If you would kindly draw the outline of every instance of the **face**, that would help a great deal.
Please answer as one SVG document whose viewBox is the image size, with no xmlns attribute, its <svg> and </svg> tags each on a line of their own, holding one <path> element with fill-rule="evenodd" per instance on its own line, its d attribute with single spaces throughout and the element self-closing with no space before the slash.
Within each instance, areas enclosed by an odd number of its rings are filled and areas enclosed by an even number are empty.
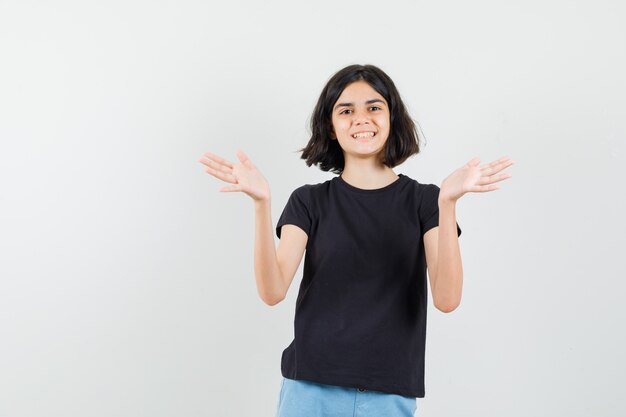
<svg viewBox="0 0 626 417">
<path fill-rule="evenodd" d="M 363 156 L 376 155 L 382 151 L 389 135 L 390 129 L 390 112 L 386 100 L 364 80 L 360 80 L 347 85 L 333 106 L 332 114 L 333 134 L 331 138 L 338 141 L 345 155 Z M 353 136 L 359 132 L 364 132 L 366 134 Z"/>
</svg>

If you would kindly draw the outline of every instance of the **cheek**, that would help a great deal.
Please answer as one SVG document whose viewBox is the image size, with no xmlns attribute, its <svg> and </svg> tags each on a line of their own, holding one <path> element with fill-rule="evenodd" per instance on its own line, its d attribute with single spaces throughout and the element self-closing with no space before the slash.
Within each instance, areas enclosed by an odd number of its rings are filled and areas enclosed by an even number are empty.
<svg viewBox="0 0 626 417">
<path fill-rule="evenodd" d="M 344 130 L 349 129 L 349 124 L 344 121 L 339 120 L 339 121 L 334 122 L 334 128 L 337 130 Z"/>
</svg>

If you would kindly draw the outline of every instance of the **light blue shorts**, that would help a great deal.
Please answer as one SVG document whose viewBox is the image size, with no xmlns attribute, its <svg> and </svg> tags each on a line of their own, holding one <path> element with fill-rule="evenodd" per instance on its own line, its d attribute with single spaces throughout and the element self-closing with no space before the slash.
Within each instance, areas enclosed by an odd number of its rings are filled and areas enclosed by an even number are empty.
<svg viewBox="0 0 626 417">
<path fill-rule="evenodd" d="M 330 385 L 301 380 L 294 380 L 282 377 L 281 387 L 277 407 L 277 417 L 414 417 L 417 406 L 416 397 L 407 397 L 395 394 Z"/>
</svg>

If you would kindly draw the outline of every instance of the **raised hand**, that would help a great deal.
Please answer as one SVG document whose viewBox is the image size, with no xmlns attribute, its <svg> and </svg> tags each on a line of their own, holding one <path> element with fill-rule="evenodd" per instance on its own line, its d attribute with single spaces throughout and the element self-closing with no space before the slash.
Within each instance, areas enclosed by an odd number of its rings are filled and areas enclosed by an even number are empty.
<svg viewBox="0 0 626 417">
<path fill-rule="evenodd" d="M 237 149 L 236 154 L 241 163 L 233 163 L 210 152 L 205 152 L 199 161 L 206 166 L 205 171 L 217 178 L 233 185 L 223 187 L 218 190 L 221 192 L 233 192 L 240 191 L 245 193 L 256 201 L 270 200 L 270 193 L 269 184 L 261 173 L 241 149 Z"/>
<path fill-rule="evenodd" d="M 515 163 L 508 157 L 504 157 L 485 165 L 479 167 L 480 157 L 475 157 L 466 164 L 456 170 L 445 179 L 440 188 L 439 198 L 455 201 L 468 192 L 490 192 L 501 188 L 493 184 L 506 179 L 512 177 L 512 173 L 498 173 Z"/>
</svg>

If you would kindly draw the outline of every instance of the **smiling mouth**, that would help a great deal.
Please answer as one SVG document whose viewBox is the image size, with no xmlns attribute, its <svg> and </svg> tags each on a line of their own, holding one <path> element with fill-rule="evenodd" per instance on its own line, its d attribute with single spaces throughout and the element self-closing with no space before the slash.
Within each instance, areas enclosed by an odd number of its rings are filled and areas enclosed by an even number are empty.
<svg viewBox="0 0 626 417">
<path fill-rule="evenodd" d="M 361 132 L 363 133 L 359 133 L 352 135 L 353 139 L 360 141 L 366 141 L 372 138 L 376 135 L 376 132 Z"/>
</svg>

